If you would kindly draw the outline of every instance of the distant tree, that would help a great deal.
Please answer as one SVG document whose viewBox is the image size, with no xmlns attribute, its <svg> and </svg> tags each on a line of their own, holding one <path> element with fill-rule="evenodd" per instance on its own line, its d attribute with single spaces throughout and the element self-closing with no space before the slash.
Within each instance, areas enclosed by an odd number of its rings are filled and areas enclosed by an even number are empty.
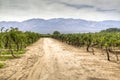
<svg viewBox="0 0 120 80">
<path fill-rule="evenodd" d="M 105 30 L 100 31 L 103 32 L 120 32 L 120 28 L 109 28 Z"/>
<path fill-rule="evenodd" d="M 1 34 L 4 28 L 3 26 L 0 31 L 1 31 Z"/>
<path fill-rule="evenodd" d="M 53 34 L 60 34 L 60 32 L 58 31 L 54 31 Z"/>
</svg>

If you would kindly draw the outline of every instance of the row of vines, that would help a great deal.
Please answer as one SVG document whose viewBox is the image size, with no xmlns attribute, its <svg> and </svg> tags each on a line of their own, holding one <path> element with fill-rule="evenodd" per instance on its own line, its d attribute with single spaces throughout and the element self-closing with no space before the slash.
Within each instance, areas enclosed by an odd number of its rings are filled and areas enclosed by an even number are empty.
<svg viewBox="0 0 120 80">
<path fill-rule="evenodd" d="M 97 48 L 101 50 L 106 52 L 108 62 L 109 60 L 110 62 L 110 54 L 114 54 L 116 57 L 117 62 L 119 59 L 118 57 L 120 52 L 120 33 L 118 32 L 112 32 L 110 33 L 106 32 L 102 33 L 102 32 L 100 33 L 91 33 L 75 34 L 56 34 L 52 35 L 52 37 L 68 44 L 80 47 L 86 47 L 86 51 L 88 52 L 92 52 L 94 56 L 95 54 L 95 50 L 93 49 Z"/>
<path fill-rule="evenodd" d="M 40 34 L 32 32 L 26 31 L 28 32 L 23 32 L 18 30 L 18 28 L 12 28 L 12 27 L 9 29 L 4 29 L 4 28 L 3 26 L 0 30 L 0 56 L 1 56 L 5 54 L 9 54 L 13 56 L 14 57 L 16 57 L 15 53 L 19 52 L 24 50 L 26 46 L 27 46 L 38 40 L 40 38 Z"/>
</svg>

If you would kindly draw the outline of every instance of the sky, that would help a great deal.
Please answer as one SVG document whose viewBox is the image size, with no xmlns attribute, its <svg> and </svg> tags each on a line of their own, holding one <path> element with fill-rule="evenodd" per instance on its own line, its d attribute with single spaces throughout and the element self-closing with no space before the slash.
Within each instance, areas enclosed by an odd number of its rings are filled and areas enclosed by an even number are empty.
<svg viewBox="0 0 120 80">
<path fill-rule="evenodd" d="M 68 18 L 81 19 L 97 21 L 110 20 L 120 20 L 120 0 L 0 0 L 0 21 L 21 21 L 33 18 L 41 18 L 45 19 L 58 18 Z"/>
</svg>

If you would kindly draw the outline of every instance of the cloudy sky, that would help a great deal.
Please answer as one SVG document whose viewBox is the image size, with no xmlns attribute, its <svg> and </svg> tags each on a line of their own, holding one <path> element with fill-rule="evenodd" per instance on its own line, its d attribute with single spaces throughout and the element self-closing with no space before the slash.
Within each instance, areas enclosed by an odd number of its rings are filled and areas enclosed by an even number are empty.
<svg viewBox="0 0 120 80">
<path fill-rule="evenodd" d="M 27 19 L 36 18 L 42 18 L 46 19 L 55 18 L 73 18 L 78 19 L 78 18 L 82 19 L 98 21 L 107 20 L 120 20 L 120 0 L 0 0 L 0 21 L 22 21 Z"/>
</svg>

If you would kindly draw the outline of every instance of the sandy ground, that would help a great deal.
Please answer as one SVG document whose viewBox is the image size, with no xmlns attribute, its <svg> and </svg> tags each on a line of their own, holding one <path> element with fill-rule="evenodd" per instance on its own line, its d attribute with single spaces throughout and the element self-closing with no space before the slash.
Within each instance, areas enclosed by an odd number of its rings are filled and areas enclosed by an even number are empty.
<svg viewBox="0 0 120 80">
<path fill-rule="evenodd" d="M 27 48 L 28 50 L 21 58 L 17 59 L 9 60 L 6 62 L 7 64 L 6 68 L 0 69 L 0 80 L 120 80 L 120 64 L 118 63 L 110 62 L 106 60 L 106 56 L 101 56 L 93 55 L 84 51 L 83 49 L 79 49 L 60 42 L 56 40 L 49 38 L 43 38 L 41 39 L 32 45 Z"/>
</svg>

